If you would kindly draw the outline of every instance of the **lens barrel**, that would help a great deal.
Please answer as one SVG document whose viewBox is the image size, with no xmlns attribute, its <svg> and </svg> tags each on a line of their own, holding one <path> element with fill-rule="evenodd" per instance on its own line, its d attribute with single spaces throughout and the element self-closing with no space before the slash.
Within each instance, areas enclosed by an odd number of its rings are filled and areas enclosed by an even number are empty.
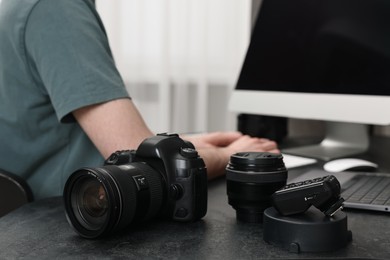
<svg viewBox="0 0 390 260">
<path fill-rule="evenodd" d="M 271 206 L 271 195 L 276 191 L 285 186 L 287 179 L 287 170 L 284 164 L 282 155 L 264 152 L 244 152 L 231 155 L 230 161 L 226 168 L 227 192 L 228 198 L 228 202 L 236 211 L 236 216 L 239 221 L 255 223 L 262 222 L 264 210 Z"/>
<path fill-rule="evenodd" d="M 156 216 L 161 209 L 166 192 L 164 181 L 161 174 L 146 164 L 141 162 L 134 163 L 116 166 L 112 165 L 95 168 L 83 168 L 73 173 L 69 178 L 65 186 L 64 193 L 64 200 L 65 208 L 68 220 L 72 227 L 82 236 L 86 238 L 96 238 L 105 236 L 115 231 L 122 230 L 134 223 L 144 222 Z"/>
</svg>

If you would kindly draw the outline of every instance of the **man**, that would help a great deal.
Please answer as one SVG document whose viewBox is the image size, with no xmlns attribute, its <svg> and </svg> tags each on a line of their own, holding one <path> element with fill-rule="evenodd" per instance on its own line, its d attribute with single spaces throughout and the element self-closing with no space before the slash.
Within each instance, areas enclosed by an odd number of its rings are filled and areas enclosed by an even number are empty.
<svg viewBox="0 0 390 260">
<path fill-rule="evenodd" d="M 124 149 L 136 149 L 145 138 L 155 135 L 148 128 L 127 93 L 123 82 L 115 66 L 103 25 L 91 0 L 2 0 L 0 7 L 0 107 L 0 168 L 19 175 L 27 180 L 33 191 L 35 199 L 61 194 L 65 182 L 70 173 L 83 166 L 98 166 L 114 151 Z M 236 132 L 214 133 L 183 138 L 193 142 L 206 164 L 210 179 L 222 174 L 231 154 L 240 151 L 265 151 L 278 152 L 276 144 L 266 139 L 251 138 Z"/>
</svg>

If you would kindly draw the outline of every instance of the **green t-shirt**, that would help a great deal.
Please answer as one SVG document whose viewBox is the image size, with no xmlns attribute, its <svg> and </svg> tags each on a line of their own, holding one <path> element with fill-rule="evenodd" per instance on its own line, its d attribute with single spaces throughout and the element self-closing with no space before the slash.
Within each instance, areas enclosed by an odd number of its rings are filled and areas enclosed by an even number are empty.
<svg viewBox="0 0 390 260">
<path fill-rule="evenodd" d="M 120 98 L 128 98 L 128 94 L 114 63 L 104 28 L 92 2 L 88 0 L 2 0 L 0 7 L 0 168 L 21 176 L 26 179 L 33 191 L 35 199 L 61 195 L 68 176 L 77 169 L 84 166 L 100 166 L 103 162 L 103 158 L 73 118 L 71 112 L 85 106 Z"/>
</svg>

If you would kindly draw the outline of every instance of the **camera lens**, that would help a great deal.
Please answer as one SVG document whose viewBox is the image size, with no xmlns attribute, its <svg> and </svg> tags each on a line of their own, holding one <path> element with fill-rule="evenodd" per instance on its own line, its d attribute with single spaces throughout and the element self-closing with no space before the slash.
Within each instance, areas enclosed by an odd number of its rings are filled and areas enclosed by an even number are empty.
<svg viewBox="0 0 390 260">
<path fill-rule="evenodd" d="M 138 162 L 130 164 L 117 166 L 112 165 L 95 168 L 83 168 L 73 173 L 69 178 L 65 186 L 64 193 L 64 202 L 68 220 L 74 229 L 82 236 L 88 238 L 94 238 L 101 237 L 118 230 L 122 230 L 132 224 L 146 221 L 157 215 L 161 208 L 166 191 L 164 191 L 164 181 L 161 174 L 149 166 L 141 162 Z"/>
<path fill-rule="evenodd" d="M 246 152 L 242 153 L 237 153 L 231 156 L 230 161 L 226 169 L 227 190 L 228 200 L 229 204 L 236 210 L 236 216 L 239 221 L 257 223 L 262 222 L 263 214 L 264 210 L 271 206 L 271 195 L 276 191 L 285 186 L 287 178 L 287 170 L 284 164 L 282 155 L 264 152 Z"/>
</svg>

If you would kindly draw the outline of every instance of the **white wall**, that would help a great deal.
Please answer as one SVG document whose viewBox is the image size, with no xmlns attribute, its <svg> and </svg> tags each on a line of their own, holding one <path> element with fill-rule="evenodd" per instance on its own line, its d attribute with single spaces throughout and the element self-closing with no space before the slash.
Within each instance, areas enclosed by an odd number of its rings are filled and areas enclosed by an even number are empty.
<svg viewBox="0 0 390 260">
<path fill-rule="evenodd" d="M 249 41 L 250 32 L 251 0 L 167 0 L 163 1 L 141 0 L 119 0 L 113 1 L 97 0 L 97 7 L 106 27 L 116 62 L 130 93 L 150 127 L 156 132 L 172 131 L 177 132 L 202 132 L 207 131 L 235 129 L 235 115 L 227 112 L 227 103 L 231 90 L 235 84 Z"/>
</svg>

